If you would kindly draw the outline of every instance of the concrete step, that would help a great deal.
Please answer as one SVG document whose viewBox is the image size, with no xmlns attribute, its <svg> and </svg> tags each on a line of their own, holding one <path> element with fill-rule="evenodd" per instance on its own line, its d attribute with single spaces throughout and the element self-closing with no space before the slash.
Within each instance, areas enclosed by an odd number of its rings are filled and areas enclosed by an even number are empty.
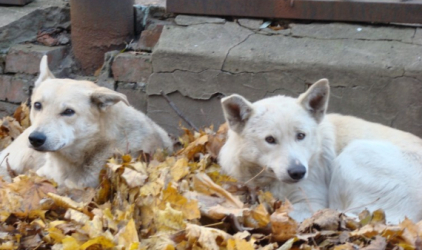
<svg viewBox="0 0 422 250">
<path fill-rule="evenodd" d="M 37 0 L 22 7 L 18 6 L 14 6 L 0 7 L 0 54 L 5 53 L 12 45 L 25 42 L 34 41 L 36 38 L 38 31 L 43 28 L 56 27 L 68 28 L 70 24 L 70 13 L 68 5 L 65 1 L 49 0 Z"/>
<path fill-rule="evenodd" d="M 422 29 L 417 27 L 405 27 L 334 23 L 290 24 L 287 29 L 277 30 L 267 29 L 258 29 L 263 21 L 242 19 L 235 21 L 229 21 L 213 18 L 178 16 L 175 20 L 178 25 L 165 27 L 152 56 L 153 72 L 147 84 L 148 105 L 147 114 L 170 132 L 177 133 L 180 120 L 159 94 L 161 90 L 169 95 L 190 120 L 199 126 L 217 125 L 224 121 L 219 103 L 222 96 L 238 93 L 253 101 L 269 96 L 281 94 L 296 96 L 303 92 L 312 83 L 321 78 L 328 78 L 331 83 L 332 91 L 329 111 L 355 116 L 401 129 L 422 136 L 422 37 Z"/>
</svg>

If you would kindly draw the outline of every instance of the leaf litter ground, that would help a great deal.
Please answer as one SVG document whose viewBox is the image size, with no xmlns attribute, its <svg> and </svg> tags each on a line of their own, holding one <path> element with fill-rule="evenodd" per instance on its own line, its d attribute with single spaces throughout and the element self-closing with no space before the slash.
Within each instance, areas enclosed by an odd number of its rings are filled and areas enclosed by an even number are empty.
<svg viewBox="0 0 422 250">
<path fill-rule="evenodd" d="M 318 211 L 310 218 L 299 224 L 288 216 L 292 208 L 288 201 L 277 201 L 269 192 L 248 189 L 245 185 L 221 173 L 220 166 L 215 162 L 218 152 L 224 142 L 227 128 L 223 125 L 215 133 L 212 127 L 196 133 L 186 128 L 180 139 L 180 150 L 171 155 L 161 152 L 151 155 L 141 155 L 137 159 L 123 153 L 110 158 L 99 177 L 101 185 L 97 188 L 73 189 L 59 187 L 52 181 L 31 173 L 14 177 L 12 184 L 0 179 L 0 249 L 49 249 L 62 250 L 81 249 L 85 250 L 108 249 L 212 249 L 244 250 L 255 249 L 330 249 L 341 250 L 364 249 L 368 250 L 383 249 L 422 249 L 422 222 L 416 223 L 406 219 L 400 225 L 386 225 L 383 210 L 372 212 L 364 211 L 356 219 L 328 209 Z M 0 122 L 0 147 L 4 148 L 29 125 L 28 108 L 23 104 L 12 117 L 5 117 Z M 13 170 L 8 172 L 14 176 Z"/>
</svg>

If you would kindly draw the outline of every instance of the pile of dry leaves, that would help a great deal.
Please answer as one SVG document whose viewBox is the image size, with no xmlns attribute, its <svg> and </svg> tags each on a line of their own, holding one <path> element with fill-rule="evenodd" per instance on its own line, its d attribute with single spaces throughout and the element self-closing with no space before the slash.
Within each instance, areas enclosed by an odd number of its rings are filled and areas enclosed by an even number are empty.
<svg viewBox="0 0 422 250">
<path fill-rule="evenodd" d="M 270 249 L 421 249 L 422 223 L 415 224 L 408 220 L 396 226 L 385 225 L 385 219 L 382 210 L 371 214 L 364 211 L 358 221 L 332 210 L 322 210 L 300 224 L 288 217 L 292 205 L 274 199 L 270 193 L 257 190 L 251 191 L 235 180 L 220 173 L 220 168 L 216 163 L 216 155 L 224 142 L 226 129 L 223 125 L 216 133 L 211 128 L 197 133 L 186 129 L 180 139 L 181 149 L 173 155 L 166 155 L 163 151 L 151 156 L 143 155 L 136 159 L 126 155 L 116 156 L 110 159 L 99 177 L 102 183 L 98 188 L 74 189 L 59 188 L 54 182 L 31 173 L 15 177 L 12 183 L 0 182 L 0 249 L 127 249 L 227 249 L 231 250 Z M 5 146 L 28 125 L 27 112 L 23 105 L 13 117 L 2 118 L 0 129 L 0 146 Z"/>
</svg>

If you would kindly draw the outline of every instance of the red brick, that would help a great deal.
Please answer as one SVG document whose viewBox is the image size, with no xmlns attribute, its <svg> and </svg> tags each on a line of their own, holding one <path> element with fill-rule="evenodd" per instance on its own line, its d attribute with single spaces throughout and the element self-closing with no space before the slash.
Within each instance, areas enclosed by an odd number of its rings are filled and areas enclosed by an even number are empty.
<svg viewBox="0 0 422 250">
<path fill-rule="evenodd" d="M 150 54 L 122 53 L 115 57 L 112 66 L 112 70 L 113 76 L 116 81 L 127 82 L 146 82 L 152 72 L 151 58 Z"/>
<path fill-rule="evenodd" d="M 146 30 L 142 31 L 140 38 L 136 47 L 136 50 L 146 50 L 151 51 L 158 41 L 161 35 L 164 25 L 160 24 L 157 24 L 150 27 Z"/>
<path fill-rule="evenodd" d="M 48 61 L 50 69 L 53 70 L 57 69 L 63 59 L 64 59 L 68 52 L 68 47 L 64 46 L 50 47 L 37 45 L 27 44 L 22 44 L 11 47 L 6 57 L 6 63 L 5 72 L 10 73 L 14 73 L 37 74 L 39 71 L 39 64 L 41 59 L 44 54 L 48 55 Z"/>
<path fill-rule="evenodd" d="M 17 78 L 17 77 L 6 75 L 0 75 L 0 99 L 1 101 L 5 101 L 17 103 L 25 101 L 29 96 L 28 95 L 29 91 L 29 87 L 33 81 L 33 80 Z"/>
</svg>

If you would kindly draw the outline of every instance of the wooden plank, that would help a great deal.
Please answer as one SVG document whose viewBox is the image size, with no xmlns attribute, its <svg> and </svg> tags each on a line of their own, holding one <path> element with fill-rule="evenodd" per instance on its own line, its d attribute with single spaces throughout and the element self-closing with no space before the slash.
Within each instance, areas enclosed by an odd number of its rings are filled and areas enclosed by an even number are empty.
<svg viewBox="0 0 422 250">
<path fill-rule="evenodd" d="M 301 19 L 314 20 L 341 21 L 373 22 L 376 23 L 422 23 L 422 0 L 406 0 L 402 1 L 392 0 L 375 0 L 370 1 L 360 0 L 167 0 L 167 11 L 172 13 L 206 15 L 244 17 L 271 18 Z"/>
</svg>

